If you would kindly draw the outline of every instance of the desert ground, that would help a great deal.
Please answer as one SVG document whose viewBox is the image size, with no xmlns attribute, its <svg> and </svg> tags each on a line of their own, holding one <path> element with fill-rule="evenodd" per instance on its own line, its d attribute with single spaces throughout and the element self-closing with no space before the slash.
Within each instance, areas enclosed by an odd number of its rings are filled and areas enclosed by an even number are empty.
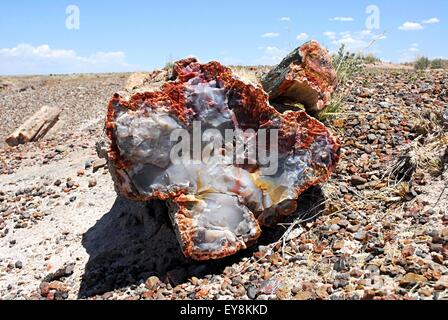
<svg viewBox="0 0 448 320">
<path fill-rule="evenodd" d="M 307 191 L 300 199 L 298 212 L 275 228 L 266 230 L 256 245 L 232 257 L 212 262 L 192 262 L 183 257 L 161 203 L 147 204 L 137 203 L 117 196 L 105 162 L 97 156 L 95 144 L 103 132 L 106 107 L 112 95 L 123 87 L 128 74 L 9 77 L 0 78 L 0 299 L 299 299 L 448 299 L 448 114 L 448 70 L 435 70 L 419 72 L 410 69 L 369 67 L 358 73 L 344 85 L 342 107 L 322 120 L 342 139 L 343 148 L 337 170 L 328 182 Z M 44 105 L 55 105 L 63 108 L 60 120 L 43 140 L 16 147 L 7 146 L 3 139 Z"/>
</svg>

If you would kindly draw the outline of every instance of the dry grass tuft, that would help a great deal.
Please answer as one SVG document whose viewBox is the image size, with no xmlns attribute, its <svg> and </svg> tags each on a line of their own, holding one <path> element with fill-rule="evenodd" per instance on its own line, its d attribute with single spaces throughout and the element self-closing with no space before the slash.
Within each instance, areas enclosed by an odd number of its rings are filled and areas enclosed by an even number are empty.
<svg viewBox="0 0 448 320">
<path fill-rule="evenodd" d="M 335 92 L 334 92 L 330 101 L 328 107 L 318 114 L 317 117 L 320 121 L 324 121 L 337 116 L 339 113 L 339 111 L 343 105 L 344 98 L 344 94 L 342 90 L 345 84 L 352 78 L 354 74 L 360 71 L 363 63 L 362 56 L 351 53 L 345 50 L 345 46 L 343 44 L 339 50 L 337 54 L 333 55 L 332 59 L 335 70 L 337 75 L 338 83 L 338 87 Z"/>
<path fill-rule="evenodd" d="M 258 76 L 255 68 L 246 67 L 238 66 L 232 66 L 230 67 L 232 71 L 232 72 L 242 80 L 248 82 L 250 82 L 254 84 L 259 84 L 260 82 L 259 76 Z"/>
<path fill-rule="evenodd" d="M 442 130 L 438 132 L 429 134 L 427 137 L 421 137 L 415 140 L 399 159 L 393 163 L 387 171 L 388 180 L 390 185 L 395 187 L 401 183 L 410 181 L 415 174 L 423 171 L 428 172 L 431 176 L 436 177 L 440 176 L 446 168 L 445 167 L 447 163 L 448 141 L 448 133 Z"/>
</svg>

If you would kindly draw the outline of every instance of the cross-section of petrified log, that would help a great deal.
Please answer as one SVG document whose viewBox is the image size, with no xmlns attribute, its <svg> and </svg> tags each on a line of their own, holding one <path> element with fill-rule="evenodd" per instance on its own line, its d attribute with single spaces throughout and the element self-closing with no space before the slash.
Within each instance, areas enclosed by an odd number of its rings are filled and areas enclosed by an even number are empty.
<svg viewBox="0 0 448 320">
<path fill-rule="evenodd" d="M 136 81 L 141 84 L 129 86 L 127 91 L 115 94 L 108 107 L 106 126 L 108 144 L 106 148 L 109 166 L 118 191 L 128 198 L 139 201 L 155 199 L 166 200 L 170 209 L 170 217 L 185 255 L 197 260 L 216 259 L 231 255 L 253 243 L 260 236 L 261 226 L 270 225 L 296 210 L 298 197 L 304 190 L 329 178 L 338 160 L 339 142 L 325 126 L 304 112 L 288 112 L 281 114 L 269 105 L 268 97 L 261 87 L 241 80 L 232 74 L 231 70 L 216 62 L 201 65 L 193 57 L 176 62 L 172 71 L 158 71 Z M 212 133 L 214 143 L 220 134 L 224 135 L 230 131 L 236 132 L 230 144 L 222 142 L 213 145 L 219 152 L 210 160 L 175 162 L 172 158 L 172 152 L 179 142 L 172 139 L 172 134 L 182 129 L 189 136 L 195 137 L 198 122 L 201 126 L 200 130 L 202 151 L 211 146 L 205 140 L 206 132 Z M 258 154 L 268 151 L 270 155 L 277 154 L 277 166 L 273 172 L 267 171 L 269 164 L 258 157 L 252 162 L 238 162 L 223 151 L 237 144 L 238 139 L 257 142 Z M 277 141 L 260 142 L 263 130 L 271 137 L 278 137 Z M 245 156 L 248 150 L 245 145 L 242 152 Z M 150 85 L 151 79 L 155 79 L 156 85 Z"/>
<path fill-rule="evenodd" d="M 50 129 L 54 126 L 57 121 L 62 110 L 60 108 L 47 106 L 43 106 L 40 110 L 31 117 L 20 127 L 9 136 L 6 138 L 6 142 L 11 146 L 15 146 L 26 143 L 32 141 L 37 141 L 46 135 Z"/>
<path fill-rule="evenodd" d="M 262 85 L 264 89 L 269 95 L 270 100 L 278 102 L 297 103 L 303 104 L 308 112 L 312 113 L 316 113 L 322 110 L 326 107 L 337 84 L 336 74 L 327 50 L 321 46 L 317 41 L 311 41 L 293 51 L 278 65 L 271 70 L 262 80 Z"/>
</svg>

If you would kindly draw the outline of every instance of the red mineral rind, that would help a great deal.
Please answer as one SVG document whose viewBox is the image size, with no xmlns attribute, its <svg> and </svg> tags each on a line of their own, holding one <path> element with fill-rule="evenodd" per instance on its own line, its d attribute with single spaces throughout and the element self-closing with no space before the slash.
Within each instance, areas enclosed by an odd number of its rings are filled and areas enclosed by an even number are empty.
<svg viewBox="0 0 448 320">
<path fill-rule="evenodd" d="M 191 200 L 189 196 L 182 195 L 175 199 L 175 203 L 178 207 L 178 210 L 176 214 L 177 219 L 177 231 L 181 240 L 183 252 L 186 257 L 190 257 L 195 260 L 201 261 L 210 260 L 215 260 L 224 258 L 234 254 L 239 251 L 248 247 L 258 239 L 261 233 L 261 229 L 258 223 L 256 223 L 257 230 L 256 234 L 243 244 L 239 242 L 236 246 L 232 247 L 227 243 L 218 251 L 207 252 L 207 253 L 195 251 L 194 246 L 194 239 L 196 235 L 192 226 L 192 220 L 189 216 L 187 205 Z"/>
<path fill-rule="evenodd" d="M 199 64 L 194 57 L 176 62 L 172 72 L 175 80 L 166 82 L 159 91 L 134 93 L 130 99 L 125 99 L 116 93 L 109 103 L 106 122 L 106 132 L 110 142 L 110 148 L 108 152 L 108 159 L 112 162 L 111 169 L 115 178 L 115 182 L 121 194 L 131 199 L 139 201 L 147 201 L 152 199 L 171 200 L 178 207 L 177 218 L 177 227 L 183 246 L 184 254 L 197 260 L 205 260 L 222 258 L 233 254 L 258 238 L 260 233 L 258 224 L 256 235 L 244 244 L 239 244 L 235 247 L 223 247 L 221 251 L 204 253 L 194 251 L 194 231 L 185 205 L 188 201 L 187 190 L 177 190 L 167 193 L 157 191 L 148 196 L 139 194 L 132 186 L 133 184 L 125 169 L 133 164 L 123 159 L 117 146 L 115 134 L 115 121 L 117 110 L 137 110 L 145 106 L 166 110 L 186 125 L 190 124 L 194 113 L 186 107 L 185 98 L 186 82 L 194 77 L 199 77 L 205 82 L 213 80 L 219 81 L 228 91 L 228 99 L 239 106 L 237 116 L 239 120 L 238 124 L 241 129 L 252 128 L 279 128 L 279 152 L 285 152 L 295 148 L 308 149 L 318 137 L 327 139 L 331 147 L 329 165 L 324 168 L 318 165 L 313 169 L 317 170 L 316 179 L 303 184 L 296 190 L 298 195 L 313 185 L 326 181 L 334 170 L 339 158 L 340 143 L 338 139 L 332 135 L 324 125 L 304 112 L 287 112 L 283 115 L 269 105 L 268 96 L 261 87 L 246 83 L 234 77 L 230 69 L 223 66 L 217 62 L 211 62 L 207 64 Z M 320 81 L 324 81 L 326 85 L 333 80 L 316 77 L 316 85 L 322 85 Z M 280 215 L 291 214 L 290 210 L 282 211 L 278 209 Z M 264 218 L 261 214 L 258 220 L 260 224 L 264 223 Z M 308 72 L 307 77 L 311 78 L 312 73 Z"/>
<path fill-rule="evenodd" d="M 329 156 L 333 157 L 331 166 L 326 168 L 325 172 L 322 172 L 320 177 L 314 181 L 310 181 L 309 183 L 302 186 L 297 192 L 300 194 L 312 186 L 319 184 L 328 180 L 335 169 L 339 159 L 340 142 L 338 138 L 334 137 L 328 129 L 320 122 L 314 118 L 310 117 L 306 112 L 288 112 L 283 114 L 284 120 L 279 136 L 283 135 L 287 136 L 291 129 L 295 128 L 295 139 L 294 147 L 298 149 L 308 149 L 314 141 L 317 136 L 326 136 L 332 142 L 332 151 Z"/>
<path fill-rule="evenodd" d="M 259 128 L 269 121 L 272 115 L 281 115 L 267 103 L 267 95 L 260 88 L 253 85 L 248 85 L 241 81 L 234 78 L 231 70 L 223 66 L 217 62 L 212 62 L 203 65 L 199 63 L 193 57 L 176 62 L 174 66 L 175 75 L 178 78 L 173 82 L 168 82 L 162 86 L 161 91 L 138 93 L 133 94 L 129 101 L 124 99 L 117 93 L 113 97 L 108 106 L 108 110 L 106 118 L 106 133 L 111 143 L 111 147 L 108 153 L 108 159 L 114 162 L 117 169 L 123 169 L 129 166 L 121 157 L 117 146 L 114 132 L 117 107 L 135 111 L 145 105 L 155 108 L 166 108 L 181 121 L 186 123 L 190 122 L 193 114 L 192 110 L 185 107 L 185 84 L 189 79 L 202 74 L 205 82 L 214 79 L 224 82 L 224 87 L 237 93 L 245 110 L 245 116 L 251 120 L 257 120 L 255 124 L 251 123 L 248 127 L 255 125 Z M 242 129 L 245 129 L 245 123 L 240 123 Z"/>
</svg>

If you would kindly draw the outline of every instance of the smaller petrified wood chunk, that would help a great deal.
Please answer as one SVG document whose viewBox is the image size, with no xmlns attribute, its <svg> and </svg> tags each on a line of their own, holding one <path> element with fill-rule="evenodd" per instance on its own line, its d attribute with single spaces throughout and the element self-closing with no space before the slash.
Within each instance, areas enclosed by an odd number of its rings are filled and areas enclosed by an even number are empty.
<svg viewBox="0 0 448 320">
<path fill-rule="evenodd" d="M 44 137 L 48 132 L 56 123 L 62 110 L 60 108 L 47 106 L 43 106 L 40 110 L 31 117 L 21 126 L 9 136 L 5 140 L 8 145 L 13 146 L 18 146 L 18 145 L 33 141 L 37 141 Z"/>
<path fill-rule="evenodd" d="M 264 89 L 269 95 L 269 99 L 274 102 L 297 103 L 304 105 L 308 113 L 315 114 L 325 109 L 337 85 L 336 73 L 332 65 L 331 57 L 326 49 L 320 46 L 317 41 L 310 41 L 293 51 L 279 64 L 270 71 L 262 80 L 262 85 Z"/>
</svg>

